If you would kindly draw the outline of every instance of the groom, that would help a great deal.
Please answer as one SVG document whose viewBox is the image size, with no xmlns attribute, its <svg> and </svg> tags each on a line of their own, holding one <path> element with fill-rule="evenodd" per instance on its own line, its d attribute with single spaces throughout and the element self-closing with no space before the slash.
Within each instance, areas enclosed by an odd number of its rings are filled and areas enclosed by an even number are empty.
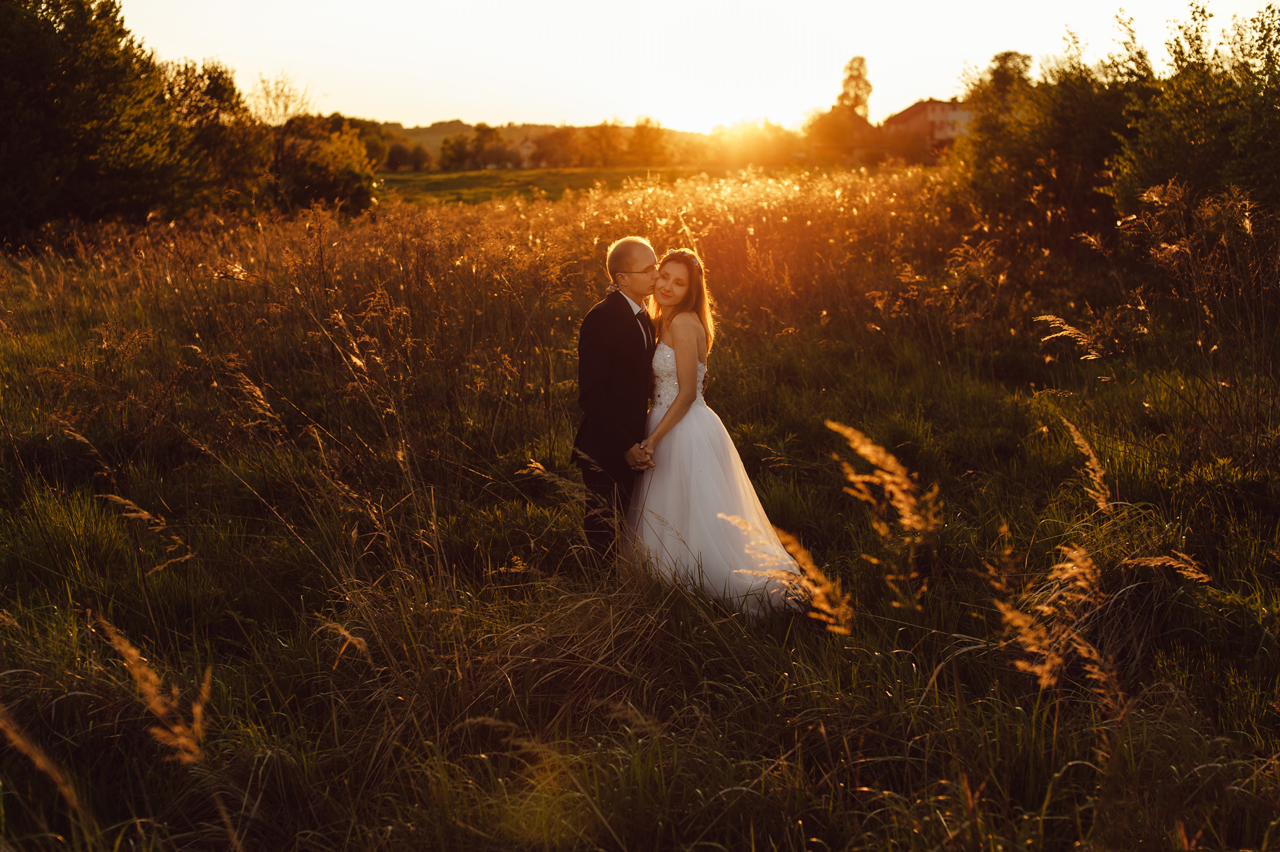
<svg viewBox="0 0 1280 852">
<path fill-rule="evenodd" d="M 587 497 L 584 531 L 597 567 L 607 567 L 617 552 L 617 531 L 625 519 L 639 471 L 652 466 L 651 454 L 639 446 L 645 435 L 646 417 L 652 382 L 651 361 L 656 343 L 654 330 L 643 301 L 653 292 L 659 276 L 657 257 L 650 243 L 642 237 L 628 236 L 613 243 L 608 250 L 605 264 L 612 283 L 617 287 L 587 313 L 579 332 L 579 402 L 584 414 L 574 442 L 574 460 L 582 471 Z"/>
</svg>

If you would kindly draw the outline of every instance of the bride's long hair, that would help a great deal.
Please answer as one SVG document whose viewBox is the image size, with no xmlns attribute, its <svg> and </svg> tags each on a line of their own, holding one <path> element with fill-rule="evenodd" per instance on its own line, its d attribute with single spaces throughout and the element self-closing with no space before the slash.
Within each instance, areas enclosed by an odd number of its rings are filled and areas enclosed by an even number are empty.
<svg viewBox="0 0 1280 852">
<path fill-rule="evenodd" d="M 683 249 L 668 249 L 659 263 L 660 270 L 672 262 L 680 263 L 689 270 L 689 287 L 685 297 L 680 303 L 667 309 L 654 302 L 654 319 L 658 327 L 662 327 L 664 316 L 672 318 L 686 311 L 692 311 L 706 330 L 708 354 L 711 350 L 715 334 L 713 303 L 705 284 L 705 268 L 701 260 L 693 250 Z"/>
</svg>

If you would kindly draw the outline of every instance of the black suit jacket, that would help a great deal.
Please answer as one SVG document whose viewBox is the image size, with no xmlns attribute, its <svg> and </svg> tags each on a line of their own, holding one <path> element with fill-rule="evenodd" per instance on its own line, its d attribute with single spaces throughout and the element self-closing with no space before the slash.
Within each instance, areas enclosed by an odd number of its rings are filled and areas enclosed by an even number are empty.
<svg viewBox="0 0 1280 852">
<path fill-rule="evenodd" d="M 645 346 L 640 325 L 626 297 L 616 290 L 593 307 L 582 321 L 578 344 L 579 403 L 584 414 L 575 439 L 575 462 L 587 469 L 593 462 L 606 472 L 623 474 L 632 472 L 624 459 L 626 451 L 644 438 L 649 396 L 652 386 L 652 360 L 654 345 Z"/>
</svg>

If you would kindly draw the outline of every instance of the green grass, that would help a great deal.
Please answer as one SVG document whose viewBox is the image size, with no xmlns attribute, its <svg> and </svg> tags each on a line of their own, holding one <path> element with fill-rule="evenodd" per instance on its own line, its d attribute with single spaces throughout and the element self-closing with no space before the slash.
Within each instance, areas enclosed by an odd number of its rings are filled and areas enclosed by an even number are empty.
<svg viewBox="0 0 1280 852">
<path fill-rule="evenodd" d="M 999 292 L 955 296 L 957 282 L 979 274 L 951 252 L 968 234 L 947 172 L 907 171 L 645 179 L 573 198 L 417 206 L 390 202 L 354 221 L 327 216 L 198 230 L 85 230 L 80 248 L 5 260 L 0 375 L 0 727 L 19 748 L 0 749 L 0 836 L 16 848 L 527 849 L 872 849 L 1273 848 L 1278 835 L 1280 515 L 1277 487 L 1255 460 L 1272 427 L 1246 404 L 1273 388 L 1263 372 L 1215 386 L 1186 349 L 1186 307 L 1149 299 L 1157 316 L 1142 347 L 1081 363 L 1061 342 L 1042 348 L 1035 316 L 1064 306 L 1037 266 Z M 583 576 L 572 466 L 576 325 L 599 295 L 604 244 L 636 231 L 663 247 L 697 240 L 721 314 L 708 401 L 729 427 L 771 519 L 797 536 L 850 597 L 848 635 L 799 617 L 752 627 L 703 596 L 638 575 Z M 922 511 L 855 500 L 835 455 L 864 475 L 873 471 L 824 420 L 850 424 L 906 466 L 895 486 L 919 501 L 936 481 L 939 523 L 909 527 Z M 117 627 L 182 699 L 163 720 L 150 711 L 100 618 Z M 152 732 L 189 726 L 205 669 L 213 676 L 199 763 L 181 764 Z M 1055 279 L 1104 282 L 1071 297 L 1103 303 L 1115 286 L 1159 288 L 1150 266 L 1052 271 Z M 1096 486 L 1061 417 L 1077 425 L 1104 468 L 1109 512 L 1086 489 Z M 32 743 L 66 774 L 93 823 L 70 807 L 30 757 Z"/>
</svg>

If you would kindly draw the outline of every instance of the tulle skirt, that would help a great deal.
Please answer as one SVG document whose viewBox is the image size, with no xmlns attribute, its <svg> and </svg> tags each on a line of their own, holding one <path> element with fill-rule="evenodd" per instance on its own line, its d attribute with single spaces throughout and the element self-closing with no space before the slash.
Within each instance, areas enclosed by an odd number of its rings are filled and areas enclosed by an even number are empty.
<svg viewBox="0 0 1280 852">
<path fill-rule="evenodd" d="M 655 467 L 644 472 L 638 481 L 627 522 L 633 537 L 633 557 L 669 580 L 701 588 L 708 594 L 753 617 L 797 606 L 797 594 L 787 582 L 761 575 L 776 571 L 799 572 L 796 563 L 782 546 L 763 509 L 730 436 L 718 416 L 699 399 L 654 450 Z M 649 412 L 646 434 L 653 431 L 665 412 L 665 408 Z"/>
</svg>

